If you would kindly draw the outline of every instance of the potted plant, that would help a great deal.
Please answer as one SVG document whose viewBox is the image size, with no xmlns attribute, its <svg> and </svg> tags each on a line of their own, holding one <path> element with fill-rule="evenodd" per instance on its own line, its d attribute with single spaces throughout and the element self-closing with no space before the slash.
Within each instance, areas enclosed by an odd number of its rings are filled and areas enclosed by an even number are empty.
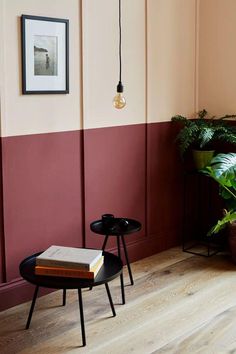
<svg viewBox="0 0 236 354">
<path fill-rule="evenodd" d="M 226 227 L 228 227 L 229 244 L 233 261 L 236 263 L 236 153 L 228 153 L 226 154 L 219 154 L 212 159 L 211 162 L 202 172 L 214 179 L 219 185 L 219 192 L 221 197 L 225 200 L 226 208 L 223 216 L 212 228 L 208 233 L 208 236 L 218 233 L 221 230 Z"/>
<path fill-rule="evenodd" d="M 178 135 L 176 139 L 179 143 L 180 152 L 182 156 L 191 148 L 193 152 L 193 157 L 195 165 L 197 169 L 201 169 L 205 167 L 211 160 L 214 154 L 214 150 L 212 148 L 212 143 L 219 140 L 231 143 L 236 143 L 236 128 L 232 126 L 228 125 L 225 119 L 230 118 L 235 118 L 236 115 L 226 115 L 222 117 L 218 118 L 214 117 L 207 117 L 207 112 L 204 108 L 204 110 L 200 111 L 195 119 L 189 119 L 180 115 L 172 116 L 172 121 L 176 122 L 180 122 L 183 126 Z"/>
</svg>

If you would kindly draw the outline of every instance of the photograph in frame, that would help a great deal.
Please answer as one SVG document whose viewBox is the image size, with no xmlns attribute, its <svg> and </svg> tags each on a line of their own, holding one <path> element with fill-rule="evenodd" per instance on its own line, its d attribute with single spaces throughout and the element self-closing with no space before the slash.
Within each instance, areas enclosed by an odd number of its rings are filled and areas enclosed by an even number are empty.
<svg viewBox="0 0 236 354">
<path fill-rule="evenodd" d="M 69 93 L 69 72 L 68 63 L 69 55 L 68 51 L 69 29 L 69 21 L 64 19 L 34 16 L 22 15 L 21 19 L 22 29 L 22 94 L 32 94 Z"/>
</svg>

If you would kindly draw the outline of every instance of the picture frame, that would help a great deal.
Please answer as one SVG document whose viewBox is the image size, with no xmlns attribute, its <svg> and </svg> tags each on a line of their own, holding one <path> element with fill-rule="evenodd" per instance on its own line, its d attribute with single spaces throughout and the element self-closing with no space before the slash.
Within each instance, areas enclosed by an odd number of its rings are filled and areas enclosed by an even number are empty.
<svg viewBox="0 0 236 354">
<path fill-rule="evenodd" d="M 69 19 L 64 19 L 26 15 L 21 15 L 22 63 L 22 94 L 69 94 Z"/>
</svg>

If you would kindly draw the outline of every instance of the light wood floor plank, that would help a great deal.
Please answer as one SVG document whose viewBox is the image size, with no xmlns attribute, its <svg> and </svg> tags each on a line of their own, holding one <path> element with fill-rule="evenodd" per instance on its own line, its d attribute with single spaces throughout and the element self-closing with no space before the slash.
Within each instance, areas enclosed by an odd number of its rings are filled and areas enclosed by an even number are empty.
<svg viewBox="0 0 236 354">
<path fill-rule="evenodd" d="M 223 255 L 206 258 L 183 253 L 178 247 L 145 259 L 132 264 L 135 281 L 135 286 L 126 286 L 126 294 L 127 304 L 123 306 L 119 304 L 121 300 L 119 278 L 109 284 L 116 308 L 117 316 L 111 318 L 111 312 L 104 285 L 90 291 L 84 290 L 83 294 L 87 341 L 86 348 L 79 347 L 81 343 L 81 338 L 77 295 L 75 291 L 68 291 L 68 301 L 66 307 L 59 306 L 62 300 L 62 291 L 56 292 L 38 299 L 30 330 L 23 330 L 27 317 L 30 303 L 24 304 L 0 313 L 0 353 L 6 354 L 17 353 L 26 354 L 30 353 L 47 354 L 63 353 L 140 354 L 162 353 L 191 354 L 199 353 L 210 354 L 236 353 L 236 267 Z M 129 282 L 126 275 L 125 282 Z"/>
<path fill-rule="evenodd" d="M 234 306 L 220 313 L 199 327 L 195 330 L 187 333 L 176 340 L 170 343 L 158 350 L 152 353 L 154 354 L 175 353 L 181 353 L 185 354 L 194 352 L 195 353 L 236 353 L 236 343 L 235 326 L 236 310 L 236 306 Z"/>
</svg>

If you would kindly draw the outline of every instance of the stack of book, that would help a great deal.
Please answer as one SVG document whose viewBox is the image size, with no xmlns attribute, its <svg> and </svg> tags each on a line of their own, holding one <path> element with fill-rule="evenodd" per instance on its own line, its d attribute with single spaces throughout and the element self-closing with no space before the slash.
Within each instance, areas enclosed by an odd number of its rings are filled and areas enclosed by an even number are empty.
<svg viewBox="0 0 236 354">
<path fill-rule="evenodd" d="M 39 255 L 36 259 L 35 274 L 40 275 L 63 277 L 68 277 L 88 279 L 94 279 L 98 273 L 102 266 L 104 258 L 101 250 L 78 248 L 59 246 L 54 245 L 49 247 L 46 251 Z"/>
</svg>

